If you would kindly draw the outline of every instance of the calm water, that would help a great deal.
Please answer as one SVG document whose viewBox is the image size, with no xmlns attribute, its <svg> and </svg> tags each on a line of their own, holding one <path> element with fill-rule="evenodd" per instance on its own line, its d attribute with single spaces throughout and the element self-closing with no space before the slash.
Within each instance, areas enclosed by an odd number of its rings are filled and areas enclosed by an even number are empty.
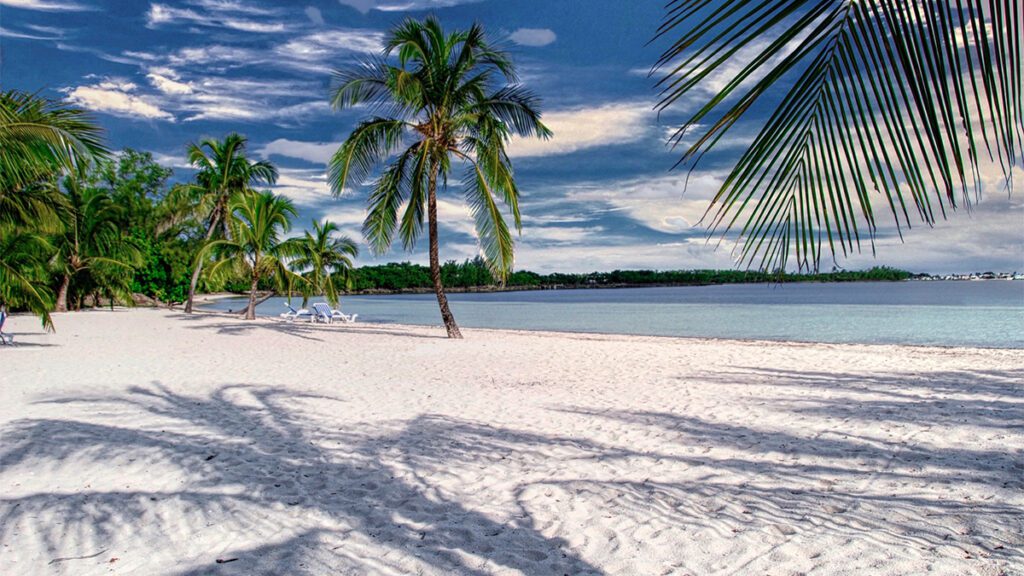
<svg viewBox="0 0 1024 576">
<path fill-rule="evenodd" d="M 847 343 L 883 343 L 1024 348 L 1024 282 L 1020 281 L 930 282 L 754 285 L 586 290 L 568 290 L 448 295 L 454 313 L 461 326 L 562 331 Z M 359 321 L 428 325 L 441 324 L 434 295 L 422 295 L 354 296 L 343 298 L 342 307 L 346 313 L 359 313 Z M 260 315 L 275 316 L 285 310 L 283 298 L 273 298 L 257 308 Z M 244 298 L 219 301 L 213 309 L 240 309 L 246 302 Z"/>
</svg>

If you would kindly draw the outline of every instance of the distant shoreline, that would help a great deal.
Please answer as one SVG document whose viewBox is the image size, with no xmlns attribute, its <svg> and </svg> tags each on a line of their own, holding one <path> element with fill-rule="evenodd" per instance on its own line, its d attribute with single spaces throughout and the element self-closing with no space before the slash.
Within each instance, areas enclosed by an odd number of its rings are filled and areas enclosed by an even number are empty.
<svg viewBox="0 0 1024 576">
<path fill-rule="evenodd" d="M 922 274 L 903 279 L 809 280 L 799 280 L 787 279 L 774 282 L 760 281 L 738 282 L 670 283 L 620 283 L 598 284 L 564 284 L 506 286 L 444 287 L 447 294 L 476 294 L 570 290 L 595 290 L 618 289 L 653 288 L 697 287 L 760 284 L 834 284 L 921 282 L 948 281 L 958 282 L 975 281 L 1024 281 L 1024 275 L 1010 276 L 982 277 L 978 275 L 957 275 L 943 276 Z M 344 296 L 373 296 L 434 294 L 433 287 L 416 287 L 400 289 L 370 289 L 346 292 Z M 228 298 L 249 297 L 246 293 L 221 292 L 196 296 L 207 301 L 197 300 L 197 304 L 208 304 L 212 301 Z M 287 297 L 287 293 L 276 293 L 276 297 Z"/>
</svg>

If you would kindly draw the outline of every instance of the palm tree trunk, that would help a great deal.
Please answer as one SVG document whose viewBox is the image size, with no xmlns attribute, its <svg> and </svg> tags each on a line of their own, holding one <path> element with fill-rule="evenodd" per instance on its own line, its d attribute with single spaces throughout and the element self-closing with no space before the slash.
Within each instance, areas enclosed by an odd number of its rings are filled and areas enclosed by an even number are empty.
<svg viewBox="0 0 1024 576">
<path fill-rule="evenodd" d="M 254 275 L 252 279 L 249 300 L 245 316 L 245 320 L 255 320 L 256 297 L 258 288 L 258 276 Z"/>
<path fill-rule="evenodd" d="M 197 259 L 191 279 L 189 292 L 184 311 L 189 314 L 193 312 L 193 302 L 197 283 L 203 267 L 202 259 Z M 219 211 L 215 211 L 211 218 L 210 224 L 206 233 L 203 245 L 204 246 L 209 242 L 217 225 L 219 218 Z"/>
<path fill-rule="evenodd" d="M 68 308 L 67 299 L 70 281 L 70 275 L 64 274 L 57 296 L 55 307 L 55 312 L 67 312 Z"/>
<path fill-rule="evenodd" d="M 441 273 L 439 259 L 439 251 L 436 190 L 437 168 L 433 167 L 430 173 L 428 196 L 428 214 L 430 273 L 444 324 L 449 338 L 462 339 L 463 337 L 450 310 L 441 279 Z"/>
</svg>

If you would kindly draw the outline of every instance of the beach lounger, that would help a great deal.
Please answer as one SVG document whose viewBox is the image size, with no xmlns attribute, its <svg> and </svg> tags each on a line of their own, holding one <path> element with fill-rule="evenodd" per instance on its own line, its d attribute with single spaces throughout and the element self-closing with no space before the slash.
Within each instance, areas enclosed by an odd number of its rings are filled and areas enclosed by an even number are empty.
<svg viewBox="0 0 1024 576">
<path fill-rule="evenodd" d="M 323 321 L 327 323 L 331 323 L 336 320 L 346 323 L 355 323 L 358 314 L 347 315 L 338 310 L 334 310 L 326 303 L 317 303 L 313 305 L 317 320 Z"/>
<path fill-rule="evenodd" d="M 316 320 L 316 315 L 308 310 L 304 309 L 297 310 L 287 303 L 285 305 L 290 311 L 279 315 L 281 318 L 289 321 L 293 321 L 299 319 L 309 319 L 311 322 Z"/>
<path fill-rule="evenodd" d="M 3 327 L 5 323 L 7 318 L 7 314 L 6 307 L 0 307 L 0 345 L 13 345 L 13 336 L 9 334 L 3 333 Z"/>
</svg>

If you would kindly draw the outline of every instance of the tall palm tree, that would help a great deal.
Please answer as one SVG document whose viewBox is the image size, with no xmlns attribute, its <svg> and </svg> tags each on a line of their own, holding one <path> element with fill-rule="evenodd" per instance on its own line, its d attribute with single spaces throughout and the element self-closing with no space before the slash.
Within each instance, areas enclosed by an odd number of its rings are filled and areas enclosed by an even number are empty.
<svg viewBox="0 0 1024 576">
<path fill-rule="evenodd" d="M 201 256 L 213 255 L 215 261 L 210 271 L 214 276 L 230 270 L 250 279 L 250 294 L 245 319 L 255 319 L 256 296 L 260 280 L 275 279 L 281 287 L 286 279 L 293 276 L 286 266 L 286 261 L 299 256 L 296 239 L 286 240 L 281 237 L 291 229 L 291 218 L 296 216 L 295 207 L 289 199 L 267 191 L 236 195 L 228 207 L 230 216 L 226 219 L 229 230 L 225 238 L 213 241 L 206 245 L 202 251 Z"/>
<path fill-rule="evenodd" d="M 222 236 L 229 231 L 226 217 L 229 204 L 234 196 L 251 190 L 252 186 L 261 184 L 274 185 L 278 175 L 276 168 L 267 161 L 252 162 L 245 155 L 247 138 L 233 133 L 226 136 L 223 141 L 205 139 L 199 144 L 191 144 L 188 148 L 188 161 L 198 170 L 195 186 L 190 187 L 196 196 L 195 203 L 197 213 L 208 223 L 203 244 L 206 245 L 218 230 Z M 195 262 L 185 309 L 186 313 L 192 313 L 195 290 L 204 264 L 201 258 Z"/>
<path fill-rule="evenodd" d="M 308 229 L 302 238 L 298 239 L 297 245 L 300 255 L 289 263 L 291 270 L 302 277 L 303 308 L 307 307 L 309 296 L 316 294 L 323 294 L 332 306 L 337 307 L 339 302 L 339 293 L 351 286 L 352 258 L 358 257 L 358 248 L 355 242 L 347 236 L 335 237 L 340 228 L 334 223 L 329 221 L 320 222 L 313 220 L 313 234 Z"/>
<path fill-rule="evenodd" d="M 15 90 L 0 92 L 0 224 L 43 226 L 49 231 L 59 228 L 60 221 L 54 205 L 60 201 L 52 187 L 35 186 L 41 180 L 51 179 L 64 172 L 82 172 L 94 159 L 107 156 L 107 151 L 100 141 L 101 130 L 86 111 L 79 108 Z"/>
<path fill-rule="evenodd" d="M 56 252 L 52 259 L 56 273 L 60 279 L 55 306 L 57 312 L 67 312 L 69 290 L 76 279 L 93 290 L 125 302 L 131 302 L 131 281 L 133 269 L 142 265 L 142 254 L 129 240 L 123 229 L 124 209 L 113 200 L 105 189 L 86 186 L 77 178 L 70 176 L 65 178 L 63 187 L 69 209 L 64 231 L 56 236 L 55 246 Z"/>
<path fill-rule="evenodd" d="M 480 25 L 447 34 L 432 16 L 424 21 L 407 20 L 393 29 L 387 37 L 383 56 L 350 69 L 337 71 L 331 102 L 337 110 L 366 104 L 376 116 L 359 124 L 331 159 L 328 176 L 334 193 L 340 195 L 347 185 L 362 183 L 379 164 L 398 153 L 373 185 L 363 232 L 374 253 L 387 252 L 397 229 L 406 249 L 412 249 L 422 230 L 424 214 L 428 221 L 430 271 L 441 314 L 449 337 L 462 338 L 443 290 L 440 270 L 437 207 L 438 181 L 444 189 L 456 163 L 465 167 L 462 182 L 466 201 L 472 209 L 481 248 L 492 274 L 502 283 L 513 268 L 514 243 L 499 206 L 499 198 L 511 213 L 517 230 L 521 230 L 517 187 L 505 146 L 512 135 L 548 138 L 551 133 L 542 123 L 537 97 L 518 83 L 514 66 L 505 53 L 490 46 Z"/>
<path fill-rule="evenodd" d="M 1018 1 L 791 0 L 786 2 L 671 0 L 658 38 L 673 37 L 655 69 L 663 72 L 661 109 L 667 109 L 714 78 L 725 85 L 702 105 L 675 135 L 675 145 L 689 139 L 688 128 L 698 132 L 680 162 L 692 166 L 751 110 L 770 108 L 772 114 L 716 194 L 705 216 L 713 230 L 726 235 L 738 229 L 737 257 L 748 266 L 783 269 L 792 256 L 800 269 L 818 267 L 823 250 L 835 260 L 859 249 L 866 236 L 873 249 L 879 219 L 873 198 L 879 198 L 899 230 L 910 226 L 912 210 L 929 226 L 962 203 L 969 208 L 981 192 L 984 169 L 999 173 L 1008 189 L 1024 148 L 1024 4 Z"/>
</svg>

